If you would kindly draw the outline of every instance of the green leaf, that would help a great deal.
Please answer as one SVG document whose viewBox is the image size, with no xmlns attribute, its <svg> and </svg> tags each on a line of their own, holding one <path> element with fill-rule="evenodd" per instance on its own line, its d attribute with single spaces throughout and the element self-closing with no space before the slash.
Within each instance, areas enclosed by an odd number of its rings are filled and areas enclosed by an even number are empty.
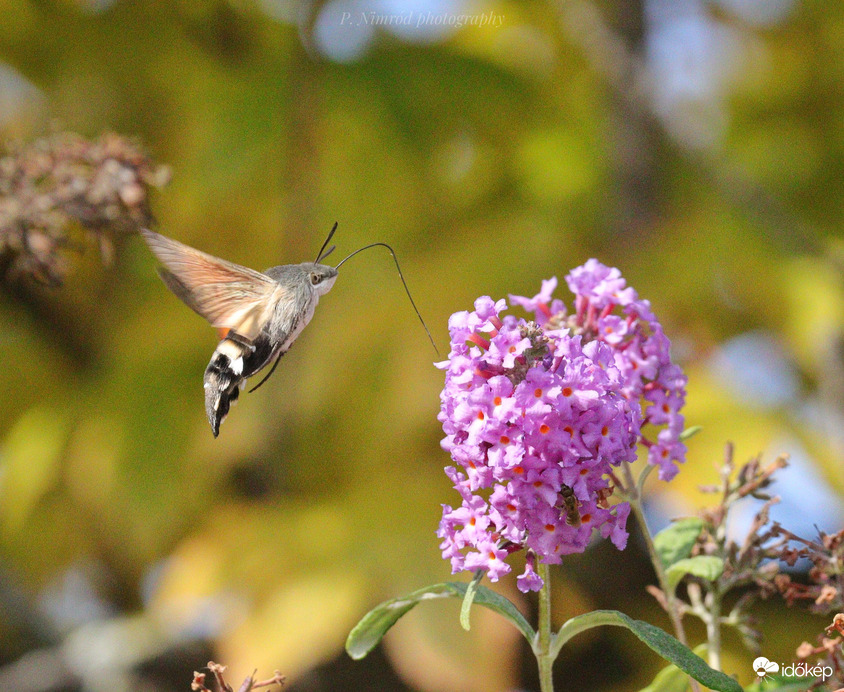
<svg viewBox="0 0 844 692">
<path fill-rule="evenodd" d="M 698 577 L 710 582 L 713 582 L 719 578 L 723 572 L 724 566 L 723 560 L 719 557 L 702 555 L 680 560 L 674 563 L 667 569 L 666 574 L 669 586 L 672 589 L 676 587 L 685 575 L 689 574 Z"/>
<path fill-rule="evenodd" d="M 627 628 L 644 643 L 661 656 L 707 687 L 718 692 L 742 692 L 742 688 L 735 679 L 709 667 L 707 663 L 675 638 L 657 627 L 646 622 L 633 619 L 621 612 L 609 610 L 601 610 L 584 614 L 570 619 L 563 625 L 552 641 L 551 654 L 555 658 L 564 644 L 575 635 L 590 628 L 603 625 L 620 626 Z"/>
<path fill-rule="evenodd" d="M 689 685 L 689 676 L 683 671 L 673 664 L 665 667 L 657 674 L 652 682 L 646 687 L 639 692 L 687 692 Z"/>
<path fill-rule="evenodd" d="M 648 477 L 655 468 L 656 467 L 650 464 L 646 464 L 642 470 L 639 477 L 637 481 L 637 485 L 638 497 L 643 497 L 644 493 L 643 491 L 644 485 Z"/>
<path fill-rule="evenodd" d="M 460 623 L 464 630 L 470 631 L 470 610 L 476 594 L 479 585 L 485 574 L 485 570 L 477 570 L 472 580 L 468 585 L 461 607 L 460 618 Z"/>
<path fill-rule="evenodd" d="M 687 692 L 689 685 L 689 676 L 675 665 L 670 664 L 658 672 L 651 684 L 639 691 L 641 692 Z M 701 644 L 694 649 L 694 653 L 701 657 L 707 652 L 707 644 Z"/>
<path fill-rule="evenodd" d="M 689 439 L 701 431 L 702 431 L 703 427 L 699 425 L 695 425 L 685 429 L 680 435 L 679 438 L 680 441 L 685 441 Z"/>
<path fill-rule="evenodd" d="M 690 517 L 677 520 L 654 536 L 654 546 L 664 566 L 668 567 L 679 560 L 689 557 L 693 547 L 704 527 L 704 523 L 702 519 L 695 517 Z"/>
<path fill-rule="evenodd" d="M 349 634 L 346 644 L 346 650 L 351 658 L 358 660 L 366 656 L 380 641 L 389 629 L 405 614 L 422 601 L 440 598 L 465 598 L 468 587 L 467 583 L 447 582 L 425 587 L 403 597 L 391 599 L 382 603 L 365 615 Z M 536 633 L 511 601 L 483 586 L 478 586 L 473 601 L 502 615 L 521 631 L 528 641 L 532 643 Z"/>
</svg>

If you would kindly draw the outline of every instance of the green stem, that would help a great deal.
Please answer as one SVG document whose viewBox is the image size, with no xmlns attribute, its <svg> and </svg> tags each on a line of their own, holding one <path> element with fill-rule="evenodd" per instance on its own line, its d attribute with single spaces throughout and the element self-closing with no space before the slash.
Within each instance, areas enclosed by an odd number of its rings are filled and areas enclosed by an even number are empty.
<svg viewBox="0 0 844 692">
<path fill-rule="evenodd" d="M 638 498 L 630 501 L 631 507 L 641 528 L 656 575 L 661 589 L 665 595 L 668 614 L 672 623 L 677 638 L 683 645 L 688 645 L 679 610 L 677 599 L 673 589 L 668 583 L 664 567 L 655 547 L 652 536 L 647 526 L 642 506 Z"/>
<path fill-rule="evenodd" d="M 553 663 L 557 653 L 551 654 L 551 594 L 550 571 L 549 566 L 537 560 L 537 573 L 543 580 L 543 585 L 539 592 L 538 613 L 538 629 L 533 649 L 538 662 L 541 692 L 553 692 L 553 682 L 552 673 Z"/>
<path fill-rule="evenodd" d="M 721 670 L 721 610 L 722 606 L 721 597 L 717 584 L 712 584 L 713 588 L 708 595 L 708 611 L 709 617 L 706 622 L 708 645 L 708 661 L 710 666 L 716 670 Z"/>
<path fill-rule="evenodd" d="M 654 567 L 660 587 L 665 596 L 668 614 L 673 626 L 677 639 L 684 645 L 688 646 L 677 600 L 673 589 L 668 583 L 663 563 L 655 548 L 654 542 L 646 521 L 641 500 L 641 488 L 649 470 L 644 473 L 641 483 L 637 484 L 632 475 L 629 464 L 624 464 L 624 471 L 627 488 L 620 488 L 629 503 L 643 534 L 651 561 Z"/>
</svg>

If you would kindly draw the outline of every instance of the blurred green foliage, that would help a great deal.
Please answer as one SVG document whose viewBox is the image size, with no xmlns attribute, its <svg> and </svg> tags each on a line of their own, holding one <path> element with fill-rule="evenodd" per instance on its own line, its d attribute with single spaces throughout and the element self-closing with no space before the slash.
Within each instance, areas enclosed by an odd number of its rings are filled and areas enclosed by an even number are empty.
<svg viewBox="0 0 844 692">
<path fill-rule="evenodd" d="M 618 267 L 641 295 L 650 299 L 689 375 L 688 421 L 705 427 L 690 443 L 689 462 L 671 486 L 651 483 L 657 515 L 691 514 L 702 501 L 696 486 L 713 482 L 726 439 L 734 441 L 739 457 L 798 450 L 821 482 L 840 496 L 844 375 L 842 264 L 844 5 L 827 0 L 788 3 L 774 20 L 754 20 L 752 2 L 687 2 L 686 33 L 667 34 L 666 2 L 610 0 L 545 2 L 430 3 L 436 13 L 496 13 L 503 25 L 404 35 L 380 26 L 338 32 L 338 12 L 408 12 L 379 2 L 301 4 L 246 0 L 29 0 L 0 0 L 0 134 L 29 140 L 58 127 L 94 138 L 106 129 L 138 137 L 157 160 L 172 166 L 173 182 L 151 200 L 160 232 L 211 253 L 257 269 L 312 259 L 335 219 L 340 256 L 374 240 L 396 248 L 410 288 L 444 356 L 448 316 L 482 295 L 535 294 L 543 277 L 559 276 L 593 256 Z M 441 375 L 387 255 L 375 249 L 351 261 L 272 380 L 237 405 L 214 441 L 203 413 L 202 373 L 215 344 L 215 333 L 166 290 L 140 237 L 119 237 L 116 262 L 103 267 L 93 246 L 71 256 L 73 269 L 60 290 L 7 281 L 0 296 L 5 405 L 0 408 L 0 642 L 0 674 L 30 675 L 35 689 L 188 689 L 190 673 L 208 660 L 185 645 L 201 641 L 237 677 L 279 669 L 294 681 L 290 689 L 404 689 L 435 690 L 502 690 L 535 684 L 516 634 L 490 613 L 474 613 L 471 633 L 458 629 L 456 604 L 435 604 L 398 623 L 385 642 L 386 658 L 366 683 L 342 682 L 354 667 L 342 663 L 342 643 L 357 618 L 379 601 L 448 577 L 435 534 L 441 504 L 454 502 L 436 418 Z M 601 546 L 563 567 L 555 606 L 558 620 L 601 606 L 668 625 L 643 587 L 651 578 L 636 540 L 625 555 Z M 559 671 L 589 690 L 637 689 L 647 684 L 662 664 L 611 633 L 589 633 L 563 653 Z M 767 334 L 798 384 L 789 395 L 764 404 L 714 366 L 726 343 L 743 334 Z M 766 656 L 783 661 L 826 624 L 770 607 Z M 68 688 L 35 685 L 46 665 L 21 666 L 22 656 L 63 642 Z M 727 670 L 750 682 L 750 655 L 728 639 Z M 173 653 L 172 675 L 159 677 L 132 666 Z M 85 653 L 101 641 L 119 642 L 110 657 Z M 495 586 L 531 610 L 511 582 Z"/>
</svg>

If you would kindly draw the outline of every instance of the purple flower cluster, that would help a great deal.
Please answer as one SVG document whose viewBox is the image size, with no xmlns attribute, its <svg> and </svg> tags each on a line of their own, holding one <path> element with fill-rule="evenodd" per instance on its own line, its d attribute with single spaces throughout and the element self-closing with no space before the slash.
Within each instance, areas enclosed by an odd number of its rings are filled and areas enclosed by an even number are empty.
<svg viewBox="0 0 844 692">
<path fill-rule="evenodd" d="M 616 270 L 593 260 L 572 271 L 566 281 L 576 296 L 574 314 L 567 314 L 561 300 L 551 298 L 558 280 L 543 281 L 541 293 L 531 299 L 511 295 L 512 302 L 535 314 L 534 322 L 504 314 L 506 301 L 480 297 L 473 312 L 457 312 L 450 318 L 451 352 L 448 360 L 437 365 L 447 371 L 439 417 L 446 435 L 441 444 L 457 465 L 445 469 L 463 501 L 457 509 L 445 505 L 438 533 L 444 558 L 450 559 L 453 572 L 484 570 L 493 582 L 511 570 L 505 560 L 514 550 L 527 549 L 526 569 L 516 582 L 522 591 L 539 590 L 543 582 L 534 570 L 536 557 L 547 563 L 559 563 L 563 555 L 584 551 L 595 529 L 623 550 L 628 538 L 626 524 L 630 509 L 627 503 L 610 504 L 612 467 L 634 460 L 639 442 L 649 447 L 649 462 L 659 466 L 661 479 L 673 478 L 686 450 L 679 437 L 685 423 L 680 410 L 684 402 L 686 379 L 679 367 L 669 361 L 669 342 L 645 299 L 641 301 Z M 646 439 L 641 430 L 646 423 L 659 428 L 655 440 Z"/>
</svg>

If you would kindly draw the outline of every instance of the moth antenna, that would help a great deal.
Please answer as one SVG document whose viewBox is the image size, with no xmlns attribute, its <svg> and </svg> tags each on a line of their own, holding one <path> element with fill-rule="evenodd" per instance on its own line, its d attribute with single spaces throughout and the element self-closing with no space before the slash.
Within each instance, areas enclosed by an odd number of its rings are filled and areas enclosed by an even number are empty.
<svg viewBox="0 0 844 692">
<path fill-rule="evenodd" d="M 378 246 L 383 246 L 389 251 L 393 258 L 402 283 L 413 308 L 429 339 L 434 349 L 438 356 L 441 355 L 425 322 L 413 299 L 398 262 L 397 257 L 393 249 L 385 243 L 381 242 L 376 242 L 363 247 L 351 253 L 337 264 L 335 268 L 338 269 L 349 259 L 362 251 Z"/>
<path fill-rule="evenodd" d="M 285 352 L 281 352 L 275 361 L 271 369 L 267 375 L 262 378 L 260 382 L 248 391 L 249 394 L 255 391 L 271 377 Z"/>
<path fill-rule="evenodd" d="M 338 222 L 335 222 L 324 243 L 314 263 L 319 263 L 332 253 L 336 246 L 331 246 L 326 252 L 326 248 L 334 235 L 338 226 Z"/>
</svg>

